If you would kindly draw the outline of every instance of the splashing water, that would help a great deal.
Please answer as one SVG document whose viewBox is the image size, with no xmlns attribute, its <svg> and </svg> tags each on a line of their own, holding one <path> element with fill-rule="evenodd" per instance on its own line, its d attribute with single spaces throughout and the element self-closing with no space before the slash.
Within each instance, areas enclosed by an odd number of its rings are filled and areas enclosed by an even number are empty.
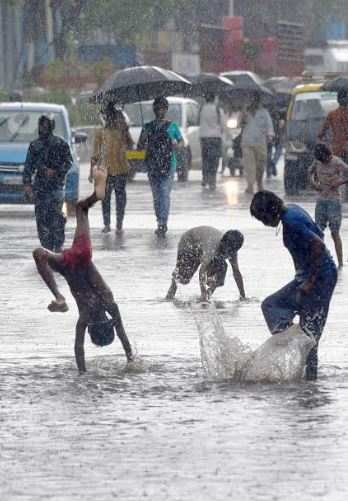
<svg viewBox="0 0 348 501">
<path fill-rule="evenodd" d="M 259 347 L 254 352 L 249 345 L 242 343 L 238 337 L 231 338 L 226 334 L 220 318 L 213 304 L 205 304 L 198 307 L 191 307 L 199 333 L 201 357 L 202 364 L 205 375 L 208 379 L 217 381 L 227 379 L 243 382 L 258 383 L 281 383 L 299 380 L 303 375 L 304 368 L 308 354 L 315 344 L 314 339 L 308 336 L 296 325 L 277 335 L 272 336 Z"/>
<path fill-rule="evenodd" d="M 203 369 L 206 377 L 211 380 L 221 380 L 226 379 L 239 380 L 242 369 L 252 355 L 252 350 L 247 344 L 243 344 L 238 337 L 231 338 L 227 336 L 220 318 L 213 303 L 191 306 L 192 310 L 199 333 L 201 357 Z"/>
</svg>

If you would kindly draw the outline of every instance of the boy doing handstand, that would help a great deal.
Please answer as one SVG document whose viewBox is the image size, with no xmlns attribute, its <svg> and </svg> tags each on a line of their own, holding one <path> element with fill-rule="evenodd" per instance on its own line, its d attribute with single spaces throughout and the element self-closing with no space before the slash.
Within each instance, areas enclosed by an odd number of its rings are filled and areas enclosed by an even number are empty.
<svg viewBox="0 0 348 501">
<path fill-rule="evenodd" d="M 96 168 L 94 172 L 95 184 L 95 190 L 89 197 L 77 203 L 76 212 L 77 223 L 72 247 L 57 254 L 43 248 L 36 249 L 33 253 L 37 268 L 40 275 L 55 298 L 48 306 L 50 312 L 66 312 L 68 308 L 65 298 L 59 290 L 55 280 L 53 272 L 57 272 L 66 279 L 79 310 L 79 317 L 76 325 L 75 348 L 75 356 L 78 369 L 81 374 L 86 371 L 84 348 L 85 331 L 88 329 L 92 342 L 100 347 L 109 344 L 114 340 L 114 328 L 120 340 L 128 361 L 133 359 L 132 350 L 123 326 L 119 310 L 112 293 L 95 266 L 92 261 L 92 249 L 89 224 L 88 211 L 98 200 L 102 200 L 105 196 L 106 172 L 101 168 Z"/>
</svg>

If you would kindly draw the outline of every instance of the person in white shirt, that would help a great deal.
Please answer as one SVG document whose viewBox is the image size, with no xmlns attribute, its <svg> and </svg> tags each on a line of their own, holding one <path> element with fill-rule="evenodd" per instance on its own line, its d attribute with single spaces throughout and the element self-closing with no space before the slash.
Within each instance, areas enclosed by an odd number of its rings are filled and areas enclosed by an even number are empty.
<svg viewBox="0 0 348 501">
<path fill-rule="evenodd" d="M 202 107 L 200 113 L 200 132 L 202 163 L 202 185 L 204 188 L 208 186 L 211 191 L 216 190 L 216 176 L 219 164 L 220 157 L 222 156 L 222 140 L 224 129 L 224 122 L 225 120 L 223 112 L 217 105 L 215 101 L 215 95 L 210 93 L 206 95 L 206 102 Z"/>
<path fill-rule="evenodd" d="M 246 112 L 244 112 L 241 118 L 242 138 L 243 164 L 245 169 L 247 184 L 246 193 L 253 194 L 255 183 L 257 187 L 257 191 L 263 191 L 263 180 L 267 159 L 267 144 L 273 141 L 274 133 L 273 123 L 270 114 L 261 104 L 261 96 L 259 92 L 255 91 L 252 95 L 252 100 Z"/>
</svg>

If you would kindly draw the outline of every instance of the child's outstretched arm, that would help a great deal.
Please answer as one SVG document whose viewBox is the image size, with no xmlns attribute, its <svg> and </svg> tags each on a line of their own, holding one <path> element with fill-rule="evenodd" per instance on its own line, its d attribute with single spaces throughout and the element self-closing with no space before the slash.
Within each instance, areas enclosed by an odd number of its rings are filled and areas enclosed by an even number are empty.
<svg viewBox="0 0 348 501">
<path fill-rule="evenodd" d="M 76 363 L 80 374 L 86 373 L 84 346 L 85 332 L 87 327 L 87 323 L 80 317 L 76 325 L 75 345 L 74 347 Z"/>
<path fill-rule="evenodd" d="M 230 258 L 229 261 L 231 265 L 234 279 L 239 291 L 240 297 L 241 299 L 245 299 L 246 297 L 244 286 L 243 276 L 242 275 L 239 268 L 237 255 L 234 255 L 236 256 Z"/>
<path fill-rule="evenodd" d="M 172 300 L 175 296 L 177 289 L 177 284 L 175 279 L 173 276 L 170 287 L 167 293 L 166 298 L 168 300 Z"/>
<path fill-rule="evenodd" d="M 206 302 L 209 298 L 208 290 L 207 289 L 207 271 L 206 266 L 202 264 L 200 267 L 199 272 L 199 281 L 201 293 L 201 300 Z"/>
</svg>

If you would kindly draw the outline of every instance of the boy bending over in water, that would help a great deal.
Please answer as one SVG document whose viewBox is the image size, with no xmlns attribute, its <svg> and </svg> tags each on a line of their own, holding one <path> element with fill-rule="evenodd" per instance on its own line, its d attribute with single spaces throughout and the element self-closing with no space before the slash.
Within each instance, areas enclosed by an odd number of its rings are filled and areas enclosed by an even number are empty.
<svg viewBox="0 0 348 501">
<path fill-rule="evenodd" d="M 80 374 L 86 371 L 84 351 L 84 344 L 85 332 L 87 327 L 93 343 L 99 346 L 110 344 L 114 338 L 114 327 L 121 342 L 128 361 L 133 359 L 132 350 L 124 329 L 118 306 L 115 302 L 111 291 L 106 284 L 92 261 L 92 249 L 89 226 L 88 211 L 98 200 L 103 200 L 105 195 L 106 173 L 104 169 L 96 168 L 94 172 L 95 184 L 95 190 L 89 197 L 78 202 L 76 209 L 76 216 L 77 224 L 72 248 L 64 250 L 60 253 L 55 253 L 43 248 L 36 249 L 33 253 L 37 268 L 40 275 L 55 298 L 48 306 L 50 312 L 66 312 L 68 308 L 65 298 L 59 290 L 52 271 L 59 272 L 66 280 L 79 309 L 79 317 L 76 325 L 75 348 L 75 357 Z"/>
<path fill-rule="evenodd" d="M 244 239 L 243 235 L 237 230 L 228 231 L 224 234 L 217 229 L 209 226 L 199 226 L 186 231 L 182 236 L 179 242 L 178 247 L 176 267 L 173 272 L 172 277 L 172 282 L 167 294 L 166 299 L 173 299 L 177 290 L 177 282 L 184 284 L 189 283 L 199 267 L 199 278 L 201 293 L 201 301 L 208 301 L 217 287 L 224 285 L 227 268 L 226 259 L 230 262 L 232 269 L 234 278 L 238 288 L 241 299 L 245 299 L 245 293 L 242 275 L 239 269 L 237 256 L 238 250 L 242 247 Z"/>
</svg>

